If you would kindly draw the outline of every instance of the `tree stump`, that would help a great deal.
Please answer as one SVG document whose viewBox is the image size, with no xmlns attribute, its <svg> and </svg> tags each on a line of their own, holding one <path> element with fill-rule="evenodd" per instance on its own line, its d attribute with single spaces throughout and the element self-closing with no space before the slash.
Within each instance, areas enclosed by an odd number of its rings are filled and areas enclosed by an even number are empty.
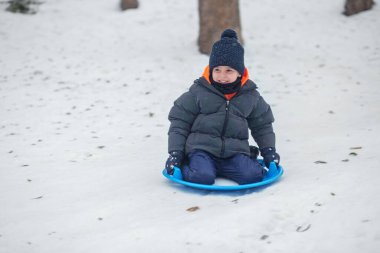
<svg viewBox="0 0 380 253">
<path fill-rule="evenodd" d="M 345 10 L 343 13 L 344 15 L 349 16 L 356 14 L 363 11 L 371 9 L 374 4 L 374 1 L 372 0 L 346 0 L 345 6 Z"/>
<path fill-rule="evenodd" d="M 123 11 L 129 9 L 134 9 L 138 8 L 138 0 L 121 0 L 121 5 L 120 3 L 121 8 Z"/>
<path fill-rule="evenodd" d="M 220 36 L 223 31 L 228 28 L 234 29 L 237 32 L 239 41 L 243 43 L 241 32 L 241 27 L 239 5 L 239 0 L 198 0 L 199 15 L 200 23 L 200 30 L 198 40 L 199 51 L 204 54 L 210 54 L 214 42 L 220 39 Z"/>
</svg>

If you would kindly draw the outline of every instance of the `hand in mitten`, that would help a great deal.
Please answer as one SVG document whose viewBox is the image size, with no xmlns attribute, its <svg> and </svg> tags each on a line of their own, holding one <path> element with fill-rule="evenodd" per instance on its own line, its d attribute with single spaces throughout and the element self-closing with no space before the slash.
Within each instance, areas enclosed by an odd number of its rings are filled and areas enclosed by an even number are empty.
<svg viewBox="0 0 380 253">
<path fill-rule="evenodd" d="M 264 162 L 267 168 L 269 168 L 270 163 L 273 162 L 278 166 L 280 162 L 280 156 L 277 152 L 276 154 L 276 149 L 273 147 L 268 147 L 266 148 L 260 149 L 261 154 L 262 158 L 263 156 Z"/>
<path fill-rule="evenodd" d="M 172 175 L 174 172 L 174 167 L 181 167 L 184 157 L 184 153 L 181 151 L 173 151 L 169 153 L 169 156 L 166 162 L 166 166 L 165 167 L 168 174 Z"/>
<path fill-rule="evenodd" d="M 249 146 L 250 152 L 250 157 L 251 159 L 255 159 L 256 160 L 259 154 L 259 149 L 255 146 Z"/>
</svg>

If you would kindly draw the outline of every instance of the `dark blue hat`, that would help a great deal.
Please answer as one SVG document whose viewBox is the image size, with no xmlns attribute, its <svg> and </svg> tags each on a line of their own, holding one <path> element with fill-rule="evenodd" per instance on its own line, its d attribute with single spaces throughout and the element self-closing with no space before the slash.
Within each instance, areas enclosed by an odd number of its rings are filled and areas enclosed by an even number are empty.
<svg viewBox="0 0 380 253">
<path fill-rule="evenodd" d="M 226 29 L 222 34 L 220 40 L 214 43 L 210 57 L 209 62 L 210 71 L 217 66 L 229 66 L 236 70 L 241 74 L 244 74 L 244 68 L 245 70 L 244 61 L 244 50 L 240 43 L 238 42 L 237 35 L 235 31 L 231 29 Z"/>
</svg>

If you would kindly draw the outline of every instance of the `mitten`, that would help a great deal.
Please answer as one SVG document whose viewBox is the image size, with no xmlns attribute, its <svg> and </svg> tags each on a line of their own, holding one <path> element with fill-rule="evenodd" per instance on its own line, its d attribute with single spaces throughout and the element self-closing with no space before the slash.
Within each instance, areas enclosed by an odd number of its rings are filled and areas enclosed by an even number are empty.
<svg viewBox="0 0 380 253">
<path fill-rule="evenodd" d="M 276 149 L 273 147 L 269 147 L 261 149 L 260 150 L 262 158 L 263 156 L 264 162 L 265 164 L 268 169 L 271 162 L 275 162 L 278 166 L 280 162 L 280 156 L 277 152 L 276 154 Z"/>
<path fill-rule="evenodd" d="M 251 159 L 255 159 L 256 160 L 259 154 L 259 149 L 257 147 L 253 146 L 249 146 L 250 152 L 250 157 Z"/>
<path fill-rule="evenodd" d="M 174 167 L 181 167 L 184 157 L 184 153 L 181 151 L 171 151 L 173 152 L 169 152 L 169 156 L 166 162 L 166 166 L 165 167 L 168 174 L 172 175 L 174 171 Z"/>
</svg>

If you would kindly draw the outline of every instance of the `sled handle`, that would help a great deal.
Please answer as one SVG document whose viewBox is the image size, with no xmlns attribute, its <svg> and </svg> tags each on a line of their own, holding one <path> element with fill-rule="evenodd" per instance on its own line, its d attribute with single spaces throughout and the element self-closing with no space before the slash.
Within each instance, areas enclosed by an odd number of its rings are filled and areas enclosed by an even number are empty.
<svg viewBox="0 0 380 253">
<path fill-rule="evenodd" d="M 183 180 L 182 173 L 180 169 L 181 168 L 179 168 L 175 166 L 174 167 L 173 169 L 174 171 L 172 175 L 172 177 L 177 178 L 175 179 Z"/>
</svg>

